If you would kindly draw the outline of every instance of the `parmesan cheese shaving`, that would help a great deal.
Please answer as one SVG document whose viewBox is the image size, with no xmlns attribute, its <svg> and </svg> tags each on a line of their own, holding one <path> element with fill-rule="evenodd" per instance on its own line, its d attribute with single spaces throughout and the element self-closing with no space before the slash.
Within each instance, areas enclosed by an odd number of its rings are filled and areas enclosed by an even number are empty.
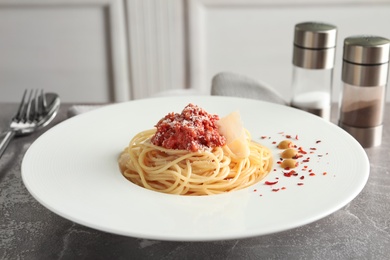
<svg viewBox="0 0 390 260">
<path fill-rule="evenodd" d="M 239 112 L 235 111 L 217 121 L 218 130 L 220 134 L 226 138 L 226 144 L 233 154 L 240 158 L 244 158 L 249 156 L 250 152 L 249 146 L 245 129 L 244 129 Z"/>
</svg>

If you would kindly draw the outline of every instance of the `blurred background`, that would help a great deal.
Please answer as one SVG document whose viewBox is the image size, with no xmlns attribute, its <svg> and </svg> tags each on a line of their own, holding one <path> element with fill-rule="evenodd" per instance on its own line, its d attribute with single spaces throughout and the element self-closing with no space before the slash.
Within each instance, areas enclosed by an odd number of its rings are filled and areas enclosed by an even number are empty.
<svg viewBox="0 0 390 260">
<path fill-rule="evenodd" d="M 337 102 L 341 84 L 341 69 L 343 41 L 345 37 L 360 34 L 375 35 L 390 38 L 390 0 L 0 0 L 0 102 L 19 102 L 24 88 L 42 88 L 47 91 L 59 93 L 63 102 L 89 103 L 118 102 L 149 97 L 174 89 L 190 89 L 197 93 L 210 94 L 211 78 L 217 73 L 226 71 L 239 73 L 267 83 L 289 99 L 291 94 L 293 37 L 295 23 L 313 21 L 329 23 L 338 26 L 338 36 L 334 71 L 333 100 Z"/>
</svg>

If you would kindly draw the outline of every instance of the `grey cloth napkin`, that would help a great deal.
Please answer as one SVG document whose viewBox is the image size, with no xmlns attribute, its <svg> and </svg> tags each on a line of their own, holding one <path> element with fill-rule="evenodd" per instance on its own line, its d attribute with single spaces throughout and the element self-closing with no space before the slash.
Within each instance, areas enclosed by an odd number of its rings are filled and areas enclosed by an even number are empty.
<svg viewBox="0 0 390 260">
<path fill-rule="evenodd" d="M 284 105 L 288 105 L 288 103 L 277 91 L 267 84 L 239 74 L 228 72 L 221 72 L 214 76 L 211 83 L 211 95 L 224 96 L 241 97 L 260 100 Z M 169 96 L 192 95 L 201 95 L 203 94 L 194 89 L 175 89 L 171 90 L 163 91 L 154 95 L 155 97 L 160 96 Z M 87 112 L 102 106 L 103 105 L 74 105 L 68 109 L 67 113 L 68 117 L 71 117 L 82 113 Z"/>
<path fill-rule="evenodd" d="M 241 97 L 271 102 L 279 104 L 288 105 L 288 102 L 274 89 L 270 86 L 264 82 L 257 81 L 253 79 L 246 76 L 234 73 L 226 72 L 221 72 L 213 77 L 212 82 L 211 91 L 211 95 Z"/>
<path fill-rule="evenodd" d="M 104 106 L 102 105 L 72 105 L 67 111 L 67 116 L 68 118 L 84 113 L 95 109 Z"/>
</svg>

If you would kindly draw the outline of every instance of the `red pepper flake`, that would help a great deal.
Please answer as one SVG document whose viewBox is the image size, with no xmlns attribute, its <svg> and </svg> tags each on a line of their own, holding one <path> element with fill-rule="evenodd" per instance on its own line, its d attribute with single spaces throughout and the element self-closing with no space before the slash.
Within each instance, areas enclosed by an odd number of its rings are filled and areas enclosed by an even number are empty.
<svg viewBox="0 0 390 260">
<path fill-rule="evenodd" d="M 299 140 L 298 135 L 296 135 L 295 138 L 297 140 Z"/>
<path fill-rule="evenodd" d="M 291 135 L 286 135 L 286 138 L 289 138 L 287 139 L 291 138 Z"/>
<path fill-rule="evenodd" d="M 303 180 L 304 178 L 304 176 L 301 176 L 300 179 Z"/>
<path fill-rule="evenodd" d="M 278 160 L 277 164 L 281 164 L 283 162 L 279 161 Z"/>
<path fill-rule="evenodd" d="M 270 181 L 265 181 L 265 185 L 274 185 L 278 183 L 278 181 L 272 181 L 274 182 Z"/>
<path fill-rule="evenodd" d="M 304 185 L 304 183 L 297 183 L 298 186 L 300 186 Z"/>
<path fill-rule="evenodd" d="M 254 192 L 257 192 L 257 189 L 254 189 Z"/>
<path fill-rule="evenodd" d="M 285 187 L 280 188 L 283 190 L 284 190 L 287 188 Z"/>
<path fill-rule="evenodd" d="M 303 154 L 307 154 L 307 152 L 302 149 L 304 148 L 300 147 L 298 148 L 298 152 Z"/>
<path fill-rule="evenodd" d="M 327 175 L 327 172 L 323 172 L 323 175 Z"/>
<path fill-rule="evenodd" d="M 273 140 L 272 144 L 276 144 L 278 142 L 274 141 Z"/>
<path fill-rule="evenodd" d="M 284 176 L 287 177 L 296 176 L 297 175 L 296 171 L 292 170 L 291 171 L 285 172 L 284 171 Z"/>
<path fill-rule="evenodd" d="M 306 169 L 309 167 L 306 165 L 303 167 Z"/>
<path fill-rule="evenodd" d="M 266 136 L 261 136 L 261 139 L 266 139 L 268 137 Z"/>
<path fill-rule="evenodd" d="M 317 144 L 321 142 L 321 140 L 317 140 L 316 142 Z"/>
<path fill-rule="evenodd" d="M 313 147 L 311 148 L 309 149 L 311 150 L 317 150 L 317 149 Z"/>
<path fill-rule="evenodd" d="M 310 161 L 309 157 L 308 159 L 303 160 L 302 162 L 306 162 L 305 163 Z"/>
<path fill-rule="evenodd" d="M 315 173 L 310 173 L 309 176 L 315 176 Z"/>
<path fill-rule="evenodd" d="M 281 189 L 277 188 L 279 189 L 272 189 L 273 192 L 277 192 Z"/>
</svg>

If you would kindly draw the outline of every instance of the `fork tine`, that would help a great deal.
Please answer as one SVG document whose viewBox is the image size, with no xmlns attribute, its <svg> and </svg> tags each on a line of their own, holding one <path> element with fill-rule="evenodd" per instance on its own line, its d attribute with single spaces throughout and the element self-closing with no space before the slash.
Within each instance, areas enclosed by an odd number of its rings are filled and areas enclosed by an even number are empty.
<svg viewBox="0 0 390 260">
<path fill-rule="evenodd" d="M 26 106 L 27 104 L 26 114 L 25 112 L 24 117 L 23 119 L 25 122 L 30 121 L 31 113 L 31 107 L 33 92 L 35 91 L 30 91 L 29 94 L 27 102 Z"/>
<path fill-rule="evenodd" d="M 22 115 L 24 112 L 25 104 L 25 100 L 27 93 L 28 90 L 26 89 L 23 94 L 22 99 L 19 105 L 18 110 L 16 114 L 13 119 L 17 120 L 21 120 L 22 116 Z"/>
<path fill-rule="evenodd" d="M 38 101 L 39 95 L 38 97 L 39 91 L 37 89 L 33 91 L 33 97 L 30 102 L 30 112 L 28 116 L 28 120 L 31 121 L 36 121 L 38 120 L 40 115 L 39 116 L 38 107 Z"/>
<path fill-rule="evenodd" d="M 38 93 L 39 93 L 37 89 L 35 92 L 35 93 L 33 101 L 34 101 L 34 113 L 33 113 L 34 115 L 33 120 L 38 120 L 38 119 L 40 115 L 38 108 L 39 100 L 38 100 L 39 98 Z"/>
</svg>

